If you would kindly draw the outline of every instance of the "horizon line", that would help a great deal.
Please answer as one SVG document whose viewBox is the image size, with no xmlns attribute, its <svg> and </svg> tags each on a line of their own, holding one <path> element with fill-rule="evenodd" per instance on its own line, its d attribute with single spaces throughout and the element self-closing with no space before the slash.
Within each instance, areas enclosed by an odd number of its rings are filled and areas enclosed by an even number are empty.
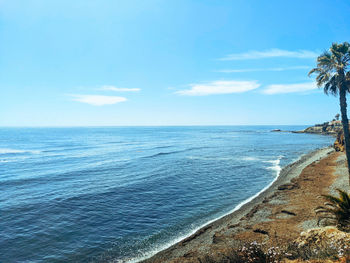
<svg viewBox="0 0 350 263">
<path fill-rule="evenodd" d="M 181 125 L 82 125 L 74 126 L 68 125 L 56 126 L 52 125 L 44 126 L 0 126 L 0 130 L 2 128 L 105 128 L 132 127 L 217 127 L 222 126 L 220 127 L 229 126 L 296 126 L 315 125 L 314 124 L 307 124 L 201 124 L 185 125 L 187 124 Z"/>
</svg>

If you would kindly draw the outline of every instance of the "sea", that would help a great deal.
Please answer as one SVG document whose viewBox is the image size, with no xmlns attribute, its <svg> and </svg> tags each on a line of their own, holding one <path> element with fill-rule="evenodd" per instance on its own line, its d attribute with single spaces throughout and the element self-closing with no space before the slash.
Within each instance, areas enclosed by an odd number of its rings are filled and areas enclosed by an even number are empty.
<svg viewBox="0 0 350 263">
<path fill-rule="evenodd" d="M 54 128 L 0 128 L 0 262 L 134 262 L 154 254 L 185 238 L 204 225 L 229 213 L 258 194 L 277 178 L 282 167 L 295 161 L 302 155 L 319 148 L 331 145 L 335 139 L 329 136 L 270 131 L 276 128 L 284 130 L 302 130 L 305 126 L 188 126 L 184 127 L 100 127 Z"/>
</svg>

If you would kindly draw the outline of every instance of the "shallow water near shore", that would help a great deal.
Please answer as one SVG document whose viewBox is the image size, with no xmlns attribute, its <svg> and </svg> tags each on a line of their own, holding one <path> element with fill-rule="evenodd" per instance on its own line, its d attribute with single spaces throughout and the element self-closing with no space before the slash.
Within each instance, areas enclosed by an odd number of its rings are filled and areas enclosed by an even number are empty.
<svg viewBox="0 0 350 263">
<path fill-rule="evenodd" d="M 319 135 L 270 132 L 275 126 L 219 126 L 215 127 L 135 127 L 99 128 L 0 128 L 0 249 L 0 262 L 100 262 L 133 260 L 158 251 L 185 237 L 198 227 L 227 213 L 245 200 L 259 192 L 276 178 L 281 168 L 309 151 L 332 144 L 335 138 Z M 282 130 L 301 130 L 305 126 L 284 126 Z"/>
</svg>

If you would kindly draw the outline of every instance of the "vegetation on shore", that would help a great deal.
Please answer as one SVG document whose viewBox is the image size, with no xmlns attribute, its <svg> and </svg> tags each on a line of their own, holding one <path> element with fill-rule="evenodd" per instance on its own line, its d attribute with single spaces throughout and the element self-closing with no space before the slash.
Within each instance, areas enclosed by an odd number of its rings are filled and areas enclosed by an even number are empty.
<svg viewBox="0 0 350 263">
<path fill-rule="evenodd" d="M 337 226 L 339 229 L 350 232 L 350 197 L 344 190 L 337 189 L 339 194 L 339 198 L 331 195 L 323 195 L 327 202 L 322 206 L 318 207 L 316 210 L 316 214 L 320 215 L 319 220 L 325 220 L 330 223 Z"/>
<path fill-rule="evenodd" d="M 323 263 L 327 262 L 338 263 L 350 263 L 350 234 L 345 236 L 338 233 L 333 228 L 328 228 L 326 229 L 314 230 L 303 233 L 301 238 L 290 244 L 277 244 L 272 247 L 267 247 L 263 244 L 255 241 L 248 243 L 243 243 L 239 249 L 232 249 L 228 248 L 209 253 L 199 258 L 197 262 L 204 263 L 289 263 L 297 263 L 302 262 Z M 325 232 L 329 235 L 325 239 Z M 335 231 L 338 236 L 333 235 Z M 182 263 L 186 263 L 188 261 L 182 261 Z"/>
<path fill-rule="evenodd" d="M 317 73 L 316 82 L 319 87 L 323 87 L 325 94 L 331 94 L 335 96 L 339 95 L 340 108 L 345 144 L 345 150 L 347 158 L 349 177 L 350 182 L 350 144 L 349 123 L 347 115 L 347 103 L 346 94 L 350 92 L 350 73 L 349 69 L 350 59 L 350 45 L 347 41 L 341 44 L 333 43 L 328 51 L 326 51 L 317 58 L 317 67 L 313 69 L 309 72 L 309 75 Z"/>
</svg>

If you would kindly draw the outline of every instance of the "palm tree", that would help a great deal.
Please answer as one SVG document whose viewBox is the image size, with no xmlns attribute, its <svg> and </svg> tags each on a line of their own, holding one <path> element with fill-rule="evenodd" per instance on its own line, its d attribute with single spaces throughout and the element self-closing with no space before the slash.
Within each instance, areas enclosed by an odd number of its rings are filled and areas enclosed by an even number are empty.
<svg viewBox="0 0 350 263">
<path fill-rule="evenodd" d="M 347 41 L 341 44 L 333 43 L 328 51 L 326 51 L 317 58 L 317 67 L 313 69 L 309 72 L 309 76 L 314 73 L 317 73 L 316 82 L 318 87 L 323 87 L 325 94 L 331 94 L 335 96 L 339 95 L 341 116 L 345 142 L 345 149 L 347 160 L 349 176 L 349 183 L 350 181 L 350 147 L 349 124 L 347 114 L 347 108 L 346 93 L 350 92 L 350 73 L 349 69 L 350 63 L 350 45 Z"/>
<path fill-rule="evenodd" d="M 338 112 L 335 116 L 335 118 L 338 122 L 340 115 Z"/>
<path fill-rule="evenodd" d="M 323 205 L 325 206 L 320 206 L 315 209 L 317 215 L 319 215 L 318 224 L 319 224 L 321 220 L 329 220 L 333 223 L 337 225 L 338 229 L 350 231 L 350 195 L 344 191 L 337 189 L 339 194 L 339 198 L 331 195 L 322 195 L 327 202 Z"/>
</svg>

